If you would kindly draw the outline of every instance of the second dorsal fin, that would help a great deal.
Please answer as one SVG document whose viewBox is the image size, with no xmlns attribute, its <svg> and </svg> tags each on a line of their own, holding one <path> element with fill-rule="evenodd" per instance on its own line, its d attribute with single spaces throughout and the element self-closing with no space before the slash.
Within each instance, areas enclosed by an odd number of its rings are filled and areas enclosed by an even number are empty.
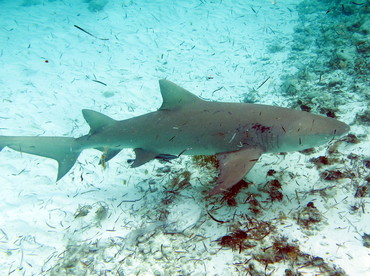
<svg viewBox="0 0 370 276">
<path fill-rule="evenodd" d="M 90 134 L 94 133 L 103 127 L 111 124 L 117 121 L 101 113 L 92 110 L 86 109 L 84 109 L 82 110 L 83 116 L 89 125 L 90 127 Z"/>
</svg>

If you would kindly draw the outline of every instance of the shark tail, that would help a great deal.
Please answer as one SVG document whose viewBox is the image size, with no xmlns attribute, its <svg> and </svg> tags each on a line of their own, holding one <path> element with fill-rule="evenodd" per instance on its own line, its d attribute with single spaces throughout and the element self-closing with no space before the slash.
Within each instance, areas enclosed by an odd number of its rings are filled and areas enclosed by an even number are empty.
<svg viewBox="0 0 370 276">
<path fill-rule="evenodd" d="M 63 177 L 73 166 L 82 150 L 78 145 L 75 138 L 65 137 L 47 137 L 15 136 L 0 136 L 0 152 L 4 147 L 8 147 L 16 151 L 40 156 L 55 159 L 58 163 L 58 172 L 57 181 Z"/>
</svg>

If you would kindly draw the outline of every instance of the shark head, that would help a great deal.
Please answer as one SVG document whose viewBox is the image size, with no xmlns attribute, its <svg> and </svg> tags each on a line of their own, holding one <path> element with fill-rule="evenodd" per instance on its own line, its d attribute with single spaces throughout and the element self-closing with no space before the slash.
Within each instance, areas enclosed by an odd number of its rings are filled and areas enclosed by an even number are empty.
<svg viewBox="0 0 370 276">
<path fill-rule="evenodd" d="M 342 136 L 347 133 L 350 129 L 348 125 L 335 119 L 305 112 L 300 112 L 296 117 L 292 118 L 290 124 L 285 130 L 285 136 L 280 146 L 280 150 L 285 151 L 289 151 L 302 150 L 318 146 L 324 144 Z"/>
</svg>

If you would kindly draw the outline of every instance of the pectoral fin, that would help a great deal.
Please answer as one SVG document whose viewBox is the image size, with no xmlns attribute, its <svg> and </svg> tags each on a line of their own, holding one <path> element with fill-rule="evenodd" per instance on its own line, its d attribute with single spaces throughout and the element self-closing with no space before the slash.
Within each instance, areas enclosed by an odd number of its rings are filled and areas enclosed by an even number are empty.
<svg viewBox="0 0 370 276">
<path fill-rule="evenodd" d="M 262 153 L 262 149 L 255 147 L 257 148 L 248 148 L 237 151 L 222 153 L 216 155 L 219 162 L 220 169 L 220 173 L 217 180 L 217 185 L 214 189 L 209 192 L 209 195 L 212 196 L 222 192 L 226 191 L 240 181 L 249 171 L 258 160 Z"/>
</svg>

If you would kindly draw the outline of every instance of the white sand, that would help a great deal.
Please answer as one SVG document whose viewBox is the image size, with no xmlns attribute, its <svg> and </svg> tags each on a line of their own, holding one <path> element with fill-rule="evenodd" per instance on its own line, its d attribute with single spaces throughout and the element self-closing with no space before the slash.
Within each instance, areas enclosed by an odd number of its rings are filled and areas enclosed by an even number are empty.
<svg viewBox="0 0 370 276">
<path fill-rule="evenodd" d="M 280 92 L 281 75 L 293 75 L 301 69 L 289 57 L 294 41 L 294 28 L 300 24 L 296 8 L 297 1 L 241 1 L 109 1 L 102 11 L 92 12 L 84 1 L 67 0 L 63 1 L 35 1 L 37 5 L 22 5 L 23 1 L 0 1 L 0 135 L 33 135 L 80 136 L 88 133 L 88 127 L 81 114 L 83 108 L 93 109 L 118 119 L 125 119 L 158 109 L 161 102 L 157 81 L 167 77 L 205 99 L 229 101 L 240 101 L 247 95 L 258 102 L 286 106 L 290 103 Z M 186 156 L 170 164 L 171 174 L 157 172 L 164 166 L 155 160 L 137 169 L 129 169 L 125 159 L 134 157 L 131 149 L 125 150 L 109 162 L 109 167 L 104 170 L 98 164 L 100 152 L 93 150 L 84 151 L 71 172 L 55 184 L 57 165 L 54 161 L 4 149 L 0 154 L 0 275 L 79 274 L 86 270 L 90 276 L 105 272 L 112 275 L 245 275 L 247 266 L 235 265 L 252 257 L 250 250 L 241 253 L 220 247 L 215 240 L 230 232 L 230 225 L 245 221 L 244 215 L 253 216 L 246 203 L 231 208 L 215 199 L 206 199 L 203 192 L 209 189 L 210 173 L 193 165 Z M 369 142 L 364 140 L 359 145 L 342 144 L 339 149 L 343 164 L 338 166 L 356 172 L 356 178 L 330 182 L 320 181 L 318 169 L 308 161 L 311 157 L 325 154 L 325 146 L 311 156 L 294 153 L 286 155 L 264 155 L 247 177 L 255 183 L 250 190 L 258 193 L 257 186 L 266 183 L 266 173 L 270 168 L 279 171 L 284 197 L 283 202 L 263 203 L 266 209 L 258 219 L 271 220 L 281 234 L 297 244 L 304 253 L 323 258 L 326 263 L 342 268 L 349 275 L 370 275 L 370 250 L 362 245 L 362 235 L 369 232 L 369 197 L 354 199 L 354 182 L 364 185 L 363 175 L 368 173 L 361 162 L 364 156 L 369 156 Z M 300 228 L 294 215 L 312 200 L 326 219 L 316 230 L 307 231 Z M 162 203 L 172 175 L 186 169 L 192 173 L 191 184 L 166 206 Z M 348 109 L 341 105 L 339 115 L 348 123 L 352 123 L 357 112 L 364 110 L 367 106 L 348 90 Z M 267 272 L 282 275 L 288 264 L 281 262 L 269 266 Z M 207 215 L 206 208 L 218 218 L 227 221 L 237 212 L 235 223 L 218 224 Z M 368 134 L 369 128 L 353 125 L 352 134 Z M 305 276 L 320 272 L 318 267 L 299 269 Z M 332 186 L 326 196 L 308 191 Z M 351 152 L 360 155 L 360 161 L 351 161 L 345 158 Z M 364 210 L 350 212 L 350 206 L 364 203 Z M 187 210 L 195 216 L 181 213 L 187 198 L 190 203 Z M 73 26 L 77 25 L 99 38 L 92 37 Z M 283 213 L 287 216 L 282 221 L 274 220 Z M 185 233 L 167 233 L 185 229 Z M 255 90 L 268 77 L 267 83 Z M 265 247 L 273 242 L 267 238 Z M 105 86 L 92 80 L 104 82 Z"/>
</svg>

